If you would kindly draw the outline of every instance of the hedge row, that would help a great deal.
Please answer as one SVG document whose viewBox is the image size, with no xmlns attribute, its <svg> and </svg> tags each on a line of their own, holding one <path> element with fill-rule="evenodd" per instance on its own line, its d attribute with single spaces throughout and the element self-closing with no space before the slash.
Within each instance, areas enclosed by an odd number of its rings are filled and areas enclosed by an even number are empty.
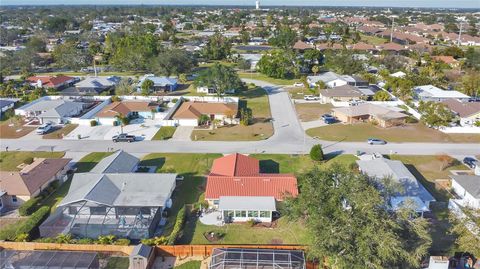
<svg viewBox="0 0 480 269">
<path fill-rule="evenodd" d="M 24 222 L 18 225 L 12 225 L 5 229 L 0 232 L 0 240 L 17 241 L 26 241 L 30 238 L 33 238 L 37 236 L 39 231 L 38 228 L 41 223 L 49 216 L 50 211 L 50 207 L 46 206 L 43 206 L 34 213 Z"/>
<path fill-rule="evenodd" d="M 19 215 L 22 216 L 27 216 L 33 213 L 34 213 L 37 208 L 38 203 L 42 198 L 41 196 L 37 196 L 39 197 L 32 198 L 20 205 L 19 210 Z"/>
<path fill-rule="evenodd" d="M 186 209 L 184 205 L 180 210 L 179 210 L 173 230 L 170 235 L 169 235 L 167 244 L 170 245 L 174 245 L 182 230 L 186 215 Z"/>
</svg>

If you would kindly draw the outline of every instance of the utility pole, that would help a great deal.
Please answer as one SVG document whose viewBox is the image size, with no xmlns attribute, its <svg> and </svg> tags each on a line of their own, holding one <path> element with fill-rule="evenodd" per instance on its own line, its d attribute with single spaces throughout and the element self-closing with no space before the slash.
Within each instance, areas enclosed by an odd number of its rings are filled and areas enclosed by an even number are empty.
<svg viewBox="0 0 480 269">
<path fill-rule="evenodd" d="M 395 17 L 393 16 L 392 16 L 392 25 L 391 29 L 390 42 L 393 42 L 393 37 L 394 25 L 394 21 Z"/>
<path fill-rule="evenodd" d="M 458 46 L 460 46 L 461 42 L 461 38 L 463 26 L 463 21 L 460 21 L 460 26 L 458 38 L 457 43 Z"/>
</svg>

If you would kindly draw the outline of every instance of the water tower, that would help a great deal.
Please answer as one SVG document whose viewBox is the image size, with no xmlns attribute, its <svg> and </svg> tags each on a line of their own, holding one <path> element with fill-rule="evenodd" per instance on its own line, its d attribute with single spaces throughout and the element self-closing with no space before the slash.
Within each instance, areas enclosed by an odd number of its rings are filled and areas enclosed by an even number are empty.
<svg viewBox="0 0 480 269">
<path fill-rule="evenodd" d="M 256 3 L 256 10 L 259 10 L 260 8 L 260 1 L 258 0 L 256 0 L 255 5 Z"/>
</svg>

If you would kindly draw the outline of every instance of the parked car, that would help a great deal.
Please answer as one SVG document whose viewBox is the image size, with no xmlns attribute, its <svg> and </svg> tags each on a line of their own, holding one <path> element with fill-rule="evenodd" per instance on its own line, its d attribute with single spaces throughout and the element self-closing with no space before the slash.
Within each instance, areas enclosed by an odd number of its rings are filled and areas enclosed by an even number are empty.
<svg viewBox="0 0 480 269">
<path fill-rule="evenodd" d="M 466 157 L 463 159 L 463 163 L 470 168 L 473 169 L 477 166 L 478 162 L 479 161 L 472 157 Z"/>
<path fill-rule="evenodd" d="M 310 95 L 304 95 L 304 100 L 311 101 L 319 100 L 319 97 L 318 96 Z"/>
<path fill-rule="evenodd" d="M 373 145 L 384 145 L 388 143 L 384 140 L 375 138 L 369 138 L 367 141 L 368 144 Z"/>
<path fill-rule="evenodd" d="M 335 123 L 336 122 L 336 118 L 333 116 L 329 114 L 324 114 L 320 117 L 324 120 L 324 123 L 329 124 Z"/>
<path fill-rule="evenodd" d="M 121 134 L 113 136 L 112 139 L 113 142 L 126 142 L 131 143 L 129 142 L 134 142 L 136 138 L 135 137 L 134 135 L 129 135 L 125 133 L 121 133 Z"/>
<path fill-rule="evenodd" d="M 42 135 L 48 133 L 53 127 L 52 123 L 45 123 L 43 124 L 36 129 L 36 133 Z"/>
<path fill-rule="evenodd" d="M 304 84 L 300 82 L 296 82 L 292 85 L 295 87 L 303 87 L 304 85 Z"/>
</svg>

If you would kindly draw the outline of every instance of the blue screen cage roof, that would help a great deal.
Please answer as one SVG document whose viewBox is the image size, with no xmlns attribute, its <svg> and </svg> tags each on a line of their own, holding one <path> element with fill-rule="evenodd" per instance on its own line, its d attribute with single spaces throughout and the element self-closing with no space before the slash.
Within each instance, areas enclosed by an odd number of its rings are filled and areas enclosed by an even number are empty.
<svg viewBox="0 0 480 269">
<path fill-rule="evenodd" d="M 0 250 L 0 268 L 56 268 L 61 269 L 65 268 L 86 269 L 99 269 L 99 261 L 97 253 L 93 252 L 54 251 L 20 251 L 3 249 L 5 250 Z"/>
<path fill-rule="evenodd" d="M 231 269 L 235 268 L 252 269 L 283 269 L 281 268 L 290 269 L 305 269 L 306 265 L 304 252 L 299 250 L 287 250 L 265 249 L 250 249 L 228 248 L 218 248 L 213 250 L 211 261 L 209 265 L 209 269 Z"/>
</svg>

